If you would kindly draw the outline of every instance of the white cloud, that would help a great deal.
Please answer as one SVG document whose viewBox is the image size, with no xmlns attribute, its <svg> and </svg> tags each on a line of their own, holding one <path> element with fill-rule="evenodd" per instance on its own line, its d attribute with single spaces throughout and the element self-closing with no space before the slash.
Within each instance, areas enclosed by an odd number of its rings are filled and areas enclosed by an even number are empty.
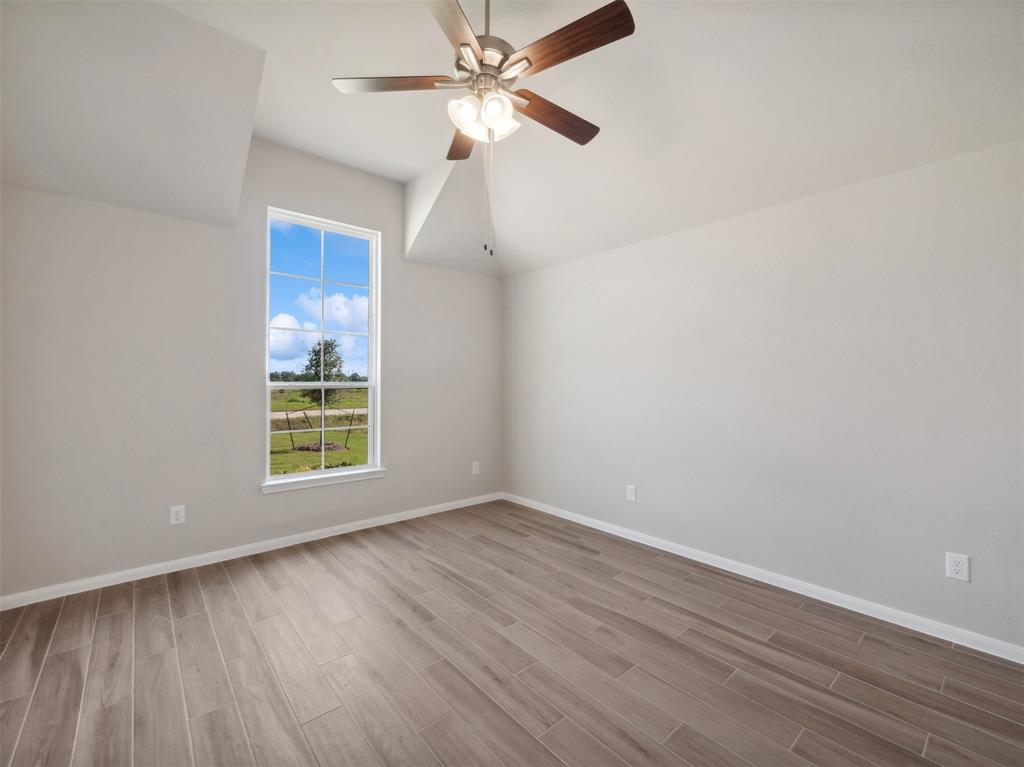
<svg viewBox="0 0 1024 767">
<path fill-rule="evenodd" d="M 338 347 L 343 359 L 343 368 L 345 373 L 357 373 L 361 375 L 367 375 L 368 361 L 366 351 L 366 341 L 364 337 L 347 335 L 334 335 L 330 337 L 338 341 Z"/>
<path fill-rule="evenodd" d="M 338 330 L 364 332 L 368 329 L 368 297 L 357 293 L 352 296 L 339 292 L 327 295 L 324 305 L 325 328 L 331 338 L 336 339 L 344 361 L 344 371 L 366 375 L 368 369 L 367 346 L 365 336 L 334 335 L 329 332 Z M 281 312 L 271 317 L 268 344 L 270 370 L 275 371 L 301 371 L 306 363 L 309 350 L 319 339 L 319 333 L 293 332 L 301 330 L 319 331 L 319 321 L 301 321 L 293 314 Z M 295 302 L 301 316 L 320 317 L 320 288 L 314 287 L 297 295 Z"/>
<path fill-rule="evenodd" d="M 368 297 L 358 293 L 351 295 L 339 292 L 326 295 L 323 306 L 325 325 L 325 329 L 365 332 L 368 328 Z M 309 316 L 320 317 L 321 292 L 319 288 L 310 288 L 309 290 L 299 294 L 295 303 Z"/>
<path fill-rule="evenodd" d="M 315 287 L 303 292 L 299 293 L 295 303 L 307 314 L 316 317 L 320 317 L 320 289 Z"/>
<path fill-rule="evenodd" d="M 340 336 L 332 336 L 337 339 L 339 351 L 343 354 L 345 360 L 347 360 L 355 348 L 354 337 L 342 335 Z"/>
<path fill-rule="evenodd" d="M 272 327 L 294 329 L 299 329 L 305 326 L 299 323 L 296 317 L 287 313 L 278 313 L 272 317 L 269 323 Z M 317 329 L 314 323 L 305 323 L 306 329 Z"/>
<path fill-rule="evenodd" d="M 271 330 L 269 330 L 268 349 L 271 360 L 284 361 L 301 360 L 303 364 L 309 348 L 318 340 L 318 336 L 310 333 L 292 332 L 290 330 L 318 330 L 317 324 L 310 322 L 301 323 L 293 315 L 285 313 L 279 313 L 270 319 Z M 280 369 L 291 369 L 290 365 Z"/>
</svg>

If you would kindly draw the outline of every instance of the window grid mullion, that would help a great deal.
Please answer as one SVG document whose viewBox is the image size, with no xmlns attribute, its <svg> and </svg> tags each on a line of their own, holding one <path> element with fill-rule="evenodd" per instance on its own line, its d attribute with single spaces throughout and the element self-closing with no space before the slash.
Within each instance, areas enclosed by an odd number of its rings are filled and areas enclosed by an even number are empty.
<svg viewBox="0 0 1024 767">
<path fill-rule="evenodd" d="M 302 333 L 320 333 L 320 330 L 311 330 L 302 328 L 286 327 L 271 325 L 267 327 L 272 330 L 279 330 L 287 332 Z M 336 335 L 346 335 L 362 337 L 369 337 L 369 331 L 356 331 L 336 330 L 326 331 Z"/>
<path fill-rule="evenodd" d="M 329 280 L 325 277 L 321 280 L 317 277 L 286 272 L 272 270 L 267 273 L 271 277 L 284 277 L 312 282 L 316 282 L 321 281 L 325 284 L 342 286 L 360 289 L 369 290 L 370 286 L 366 284 L 354 283 L 336 280 Z"/>
<path fill-rule="evenodd" d="M 376 306 L 372 304 L 377 288 L 377 271 L 379 267 L 379 233 L 368 230 L 352 230 L 342 225 L 271 208 L 268 212 L 267 243 L 267 295 L 269 301 L 271 276 L 300 278 L 320 285 L 320 326 L 318 331 L 290 328 L 276 328 L 267 323 L 268 344 L 270 329 L 318 333 L 319 341 L 320 381 L 274 381 L 266 380 L 268 414 L 273 412 L 270 406 L 275 389 L 289 391 L 319 387 L 321 423 L 319 429 L 288 430 L 284 432 L 276 432 L 267 425 L 268 441 L 275 433 L 302 432 L 313 434 L 318 433 L 321 461 L 320 472 L 326 472 L 326 431 L 333 430 L 349 433 L 363 431 L 366 436 L 366 463 L 373 465 L 377 462 L 375 424 L 377 415 L 376 396 Z M 366 332 L 338 331 L 338 335 L 363 336 L 368 340 L 368 368 L 365 381 L 330 381 L 326 375 L 326 285 L 326 235 L 329 231 L 369 241 L 369 285 L 363 285 L 334 280 L 330 284 L 365 290 L 371 302 Z M 316 227 L 319 231 L 320 259 L 319 278 L 270 270 L 271 246 L 270 237 L 272 225 L 277 219 L 305 226 Z M 344 389 L 361 389 L 366 391 L 366 423 L 361 425 L 326 427 L 327 391 L 339 391 Z M 270 456 L 268 451 L 267 476 L 270 477 Z M 350 407 L 359 408 L 359 397 Z M 317 474 L 313 471 L 300 473 Z"/>
<path fill-rule="evenodd" d="M 324 329 L 325 311 L 324 307 L 325 301 L 324 278 L 324 250 L 325 232 L 321 228 L 320 233 L 320 346 L 320 364 L 321 386 L 325 381 L 325 340 Z M 325 467 L 325 437 L 323 429 L 326 415 L 326 389 L 322 385 L 320 390 L 321 410 L 321 421 L 320 442 L 321 472 Z"/>
<path fill-rule="evenodd" d="M 283 389 L 315 389 L 319 388 L 334 389 L 351 389 L 372 388 L 372 384 L 368 381 L 342 381 L 332 382 L 330 381 L 321 383 L 316 381 L 268 381 L 266 385 L 268 390 Z"/>
</svg>

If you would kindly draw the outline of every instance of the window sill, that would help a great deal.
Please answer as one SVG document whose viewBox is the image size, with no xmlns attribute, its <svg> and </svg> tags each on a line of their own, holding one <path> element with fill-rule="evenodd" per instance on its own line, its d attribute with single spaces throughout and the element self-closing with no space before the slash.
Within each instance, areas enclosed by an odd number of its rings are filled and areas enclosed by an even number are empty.
<svg viewBox="0 0 1024 767">
<path fill-rule="evenodd" d="M 306 476 L 283 478 L 277 478 L 264 481 L 260 486 L 262 493 L 267 494 L 332 484 L 351 482 L 382 477 L 387 470 L 382 467 L 369 467 L 360 469 Z"/>
</svg>

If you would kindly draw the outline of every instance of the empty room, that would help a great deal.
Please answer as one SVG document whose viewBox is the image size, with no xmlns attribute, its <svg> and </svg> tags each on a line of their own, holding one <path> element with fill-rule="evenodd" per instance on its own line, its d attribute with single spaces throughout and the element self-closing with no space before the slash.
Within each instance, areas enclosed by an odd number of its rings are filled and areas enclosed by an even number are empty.
<svg viewBox="0 0 1024 767">
<path fill-rule="evenodd" d="M 0 0 L 0 767 L 1024 767 L 1024 0 L 78 0 Z"/>
</svg>

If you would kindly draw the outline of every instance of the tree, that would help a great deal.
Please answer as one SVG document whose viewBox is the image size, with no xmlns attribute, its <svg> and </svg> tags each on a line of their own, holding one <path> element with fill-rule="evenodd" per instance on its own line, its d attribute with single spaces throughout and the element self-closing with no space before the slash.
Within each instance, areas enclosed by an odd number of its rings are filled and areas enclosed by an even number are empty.
<svg viewBox="0 0 1024 767">
<path fill-rule="evenodd" d="M 271 371 L 269 374 L 269 380 L 273 381 L 290 382 L 299 380 L 298 374 L 292 371 Z"/>
<path fill-rule="evenodd" d="M 342 372 L 343 366 L 343 357 L 339 349 L 336 339 L 325 339 L 322 343 L 322 366 L 321 362 L 321 341 L 316 342 L 310 349 L 303 373 L 304 379 L 317 381 L 345 380 Z M 341 397 L 342 391 L 337 389 L 310 389 L 303 392 L 304 396 L 318 406 L 322 404 L 328 405 Z M 326 403 L 322 403 L 321 396 L 326 390 Z M 323 370 L 323 377 L 321 377 L 321 366 Z"/>
</svg>

